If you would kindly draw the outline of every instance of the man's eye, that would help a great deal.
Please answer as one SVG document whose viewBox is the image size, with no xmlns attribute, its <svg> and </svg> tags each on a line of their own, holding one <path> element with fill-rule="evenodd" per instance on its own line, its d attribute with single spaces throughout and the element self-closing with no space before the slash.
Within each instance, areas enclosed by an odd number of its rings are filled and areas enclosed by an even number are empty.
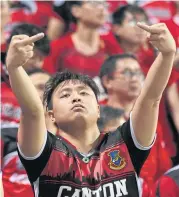
<svg viewBox="0 0 179 197">
<path fill-rule="evenodd" d="M 86 92 L 79 92 L 81 93 L 79 94 L 84 96 L 89 94 Z"/>
<path fill-rule="evenodd" d="M 63 95 L 59 97 L 61 98 L 67 98 L 71 95 L 69 94 L 63 94 Z"/>
</svg>

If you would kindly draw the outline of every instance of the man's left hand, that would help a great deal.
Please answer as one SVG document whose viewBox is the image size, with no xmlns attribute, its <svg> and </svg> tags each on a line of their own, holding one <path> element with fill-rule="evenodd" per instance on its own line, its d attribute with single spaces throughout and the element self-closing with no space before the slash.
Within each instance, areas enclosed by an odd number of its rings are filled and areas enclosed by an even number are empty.
<svg viewBox="0 0 179 197">
<path fill-rule="evenodd" d="M 150 34 L 148 38 L 148 39 L 154 47 L 156 47 L 162 54 L 166 55 L 171 53 L 175 53 L 176 51 L 176 44 L 174 39 L 167 27 L 165 23 L 160 23 L 149 26 L 145 24 L 141 23 L 137 23 L 137 26 L 146 31 Z"/>
</svg>

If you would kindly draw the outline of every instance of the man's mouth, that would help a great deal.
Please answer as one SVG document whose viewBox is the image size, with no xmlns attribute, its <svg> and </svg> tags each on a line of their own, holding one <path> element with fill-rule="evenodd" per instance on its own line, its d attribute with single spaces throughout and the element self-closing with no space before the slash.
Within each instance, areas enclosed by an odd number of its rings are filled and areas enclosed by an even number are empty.
<svg viewBox="0 0 179 197">
<path fill-rule="evenodd" d="M 72 109 L 72 110 L 75 109 L 80 108 L 84 109 L 85 107 L 84 106 L 80 104 L 77 104 L 73 106 Z"/>
</svg>

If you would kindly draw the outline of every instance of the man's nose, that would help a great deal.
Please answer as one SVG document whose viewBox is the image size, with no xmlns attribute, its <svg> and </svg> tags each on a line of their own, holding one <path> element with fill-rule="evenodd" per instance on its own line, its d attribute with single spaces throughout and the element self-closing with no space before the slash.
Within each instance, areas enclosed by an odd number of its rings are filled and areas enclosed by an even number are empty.
<svg viewBox="0 0 179 197">
<path fill-rule="evenodd" d="M 81 102 L 81 99 L 79 94 L 78 93 L 75 93 L 73 94 L 72 103 L 78 102 Z"/>
<path fill-rule="evenodd" d="M 72 101 L 72 103 L 79 102 L 81 102 L 81 99 L 79 98 L 74 98 Z"/>
</svg>

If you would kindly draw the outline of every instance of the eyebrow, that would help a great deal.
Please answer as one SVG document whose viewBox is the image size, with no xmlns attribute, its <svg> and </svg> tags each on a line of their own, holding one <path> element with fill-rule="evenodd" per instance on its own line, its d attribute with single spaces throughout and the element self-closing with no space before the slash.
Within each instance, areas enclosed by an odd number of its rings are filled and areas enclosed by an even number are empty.
<svg viewBox="0 0 179 197">
<path fill-rule="evenodd" d="M 70 87 L 65 87 L 63 88 L 62 86 L 62 89 L 59 89 L 58 93 L 63 93 L 61 92 L 68 91 L 68 92 L 72 91 L 72 88 Z M 88 86 L 86 85 L 80 85 L 76 87 L 75 88 L 79 90 L 84 90 L 84 89 L 88 90 Z"/>
</svg>

